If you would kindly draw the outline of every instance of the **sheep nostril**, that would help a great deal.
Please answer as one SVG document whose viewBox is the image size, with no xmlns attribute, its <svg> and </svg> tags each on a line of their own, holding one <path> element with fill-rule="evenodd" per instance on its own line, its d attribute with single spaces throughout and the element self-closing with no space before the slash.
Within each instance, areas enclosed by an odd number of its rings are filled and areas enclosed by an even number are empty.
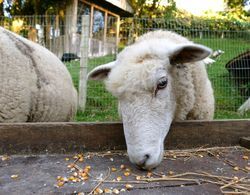
<svg viewBox="0 0 250 195">
<path fill-rule="evenodd" d="M 146 153 L 145 158 L 147 161 L 150 157 L 150 155 L 148 154 L 147 155 Z"/>
<path fill-rule="evenodd" d="M 146 162 L 150 157 L 149 153 L 148 155 L 147 153 L 144 157 L 144 159 L 137 163 L 136 162 L 137 167 L 144 169 L 142 168 L 145 167 Z"/>
</svg>

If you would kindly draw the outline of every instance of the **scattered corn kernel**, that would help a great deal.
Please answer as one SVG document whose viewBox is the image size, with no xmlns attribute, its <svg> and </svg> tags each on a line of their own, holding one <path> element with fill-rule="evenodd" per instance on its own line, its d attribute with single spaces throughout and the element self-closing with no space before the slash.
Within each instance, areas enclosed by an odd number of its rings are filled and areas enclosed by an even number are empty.
<svg viewBox="0 0 250 195">
<path fill-rule="evenodd" d="M 244 160 L 248 160 L 249 158 L 249 157 L 245 155 L 242 157 Z"/>
<path fill-rule="evenodd" d="M 83 162 L 84 160 L 84 158 L 82 156 L 80 159 L 79 157 L 79 162 Z"/>
<path fill-rule="evenodd" d="M 126 177 L 130 175 L 130 172 L 126 172 L 128 171 L 124 172 L 124 176 L 126 176 Z"/>
<path fill-rule="evenodd" d="M 70 164 L 66 167 L 70 168 L 74 168 L 75 165 L 73 163 L 71 164 Z"/>
<path fill-rule="evenodd" d="M 2 161 L 10 160 L 10 157 L 6 155 L 3 155 L 1 159 L 2 159 Z"/>
<path fill-rule="evenodd" d="M 121 192 L 119 190 L 115 188 L 114 190 L 113 188 L 113 193 L 115 194 L 119 194 Z"/>
<path fill-rule="evenodd" d="M 57 184 L 58 187 L 62 187 L 64 184 L 65 183 L 61 181 L 60 180 Z"/>
<path fill-rule="evenodd" d="M 81 179 L 85 181 L 89 179 L 89 177 L 87 176 L 86 176 Z"/>
<path fill-rule="evenodd" d="M 130 184 L 126 184 L 126 186 L 125 186 L 127 190 L 132 189 L 134 187 Z"/>
<path fill-rule="evenodd" d="M 70 159 L 69 158 L 65 158 L 65 161 L 69 161 Z"/>
<path fill-rule="evenodd" d="M 121 169 L 125 169 L 125 165 L 122 164 L 120 167 Z"/>
<path fill-rule="evenodd" d="M 57 180 L 61 180 L 62 178 L 62 176 L 57 176 Z"/>
<path fill-rule="evenodd" d="M 65 182 L 68 182 L 68 180 L 65 176 L 62 180 Z"/>
<path fill-rule="evenodd" d="M 76 178 L 72 176 L 71 176 L 67 179 L 70 181 L 72 181 Z"/>
<path fill-rule="evenodd" d="M 100 188 L 98 188 L 94 191 L 98 194 L 102 194 L 103 192 L 104 191 Z"/>
<path fill-rule="evenodd" d="M 237 171 L 239 170 L 239 166 L 238 168 L 237 166 L 233 168 L 236 172 Z"/>
<path fill-rule="evenodd" d="M 250 166 L 245 166 L 245 169 L 249 171 L 250 171 Z"/>
<path fill-rule="evenodd" d="M 126 168 L 125 171 L 130 172 L 131 172 L 131 169 L 130 168 Z"/>
<path fill-rule="evenodd" d="M 86 166 L 85 168 L 89 170 L 91 169 L 91 166 Z"/>
<path fill-rule="evenodd" d="M 18 175 L 11 175 L 12 180 L 13 179 L 16 179 L 20 176 Z"/>
<path fill-rule="evenodd" d="M 169 171 L 168 174 L 169 175 L 173 175 L 175 173 L 173 171 Z"/>
<path fill-rule="evenodd" d="M 75 172 L 74 171 L 73 176 L 77 177 L 79 175 L 77 174 L 79 173 Z"/>
<path fill-rule="evenodd" d="M 111 194 L 112 192 L 112 190 L 110 189 L 106 189 L 108 188 L 104 189 L 104 193 L 106 193 Z"/>
<path fill-rule="evenodd" d="M 89 173 L 89 172 L 91 168 L 91 166 L 86 166 L 83 171 L 83 172 L 88 173 Z"/>
<path fill-rule="evenodd" d="M 136 180 L 140 180 L 141 178 L 141 176 L 136 176 Z"/>
<path fill-rule="evenodd" d="M 125 192 L 126 191 L 123 187 L 120 191 L 121 192 Z"/>
<path fill-rule="evenodd" d="M 113 167 L 114 168 L 111 168 L 112 173 L 113 172 L 117 171 L 117 169 Z"/>
<path fill-rule="evenodd" d="M 81 175 L 79 176 L 83 177 L 87 177 L 89 175 L 87 173 L 83 172 L 79 174 Z"/>
<path fill-rule="evenodd" d="M 205 157 L 203 155 L 199 154 L 198 156 L 202 158 Z"/>
<path fill-rule="evenodd" d="M 116 179 L 117 181 L 121 181 L 122 179 L 121 175 L 120 177 L 119 175 Z"/>
<path fill-rule="evenodd" d="M 236 176 L 232 178 L 236 181 L 237 181 L 240 179 Z"/>
<path fill-rule="evenodd" d="M 147 177 L 151 177 L 152 176 L 152 172 L 148 172 L 147 175 Z"/>
</svg>

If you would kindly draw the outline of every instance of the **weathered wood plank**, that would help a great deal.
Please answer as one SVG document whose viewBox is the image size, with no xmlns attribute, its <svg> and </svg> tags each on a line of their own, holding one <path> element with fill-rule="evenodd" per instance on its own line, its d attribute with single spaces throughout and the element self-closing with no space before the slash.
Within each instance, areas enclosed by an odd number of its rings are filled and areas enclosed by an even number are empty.
<svg viewBox="0 0 250 195">
<path fill-rule="evenodd" d="M 0 124 L 0 153 L 39 152 L 64 152 L 84 150 L 92 151 L 110 149 L 125 149 L 126 147 L 123 131 L 122 123 L 27 123 L 17 124 Z M 238 145 L 241 137 L 250 137 L 250 120 L 235 120 L 233 121 L 195 121 L 175 122 L 172 126 L 165 143 L 167 149 L 176 149 L 191 148 L 203 146 L 225 146 Z"/>
<path fill-rule="evenodd" d="M 72 163 L 75 159 L 73 158 L 74 154 L 52 155 L 11 155 L 9 160 L 2 161 L 0 156 L 0 194 L 55 194 L 75 194 L 73 191 L 89 193 L 98 183 L 96 177 L 105 176 L 109 167 L 114 167 L 119 171 L 121 164 L 130 169 L 133 174 L 125 177 L 123 173 L 125 170 L 121 171 L 111 172 L 110 176 L 107 180 L 112 181 L 121 175 L 123 183 L 110 183 L 104 182 L 99 188 L 104 189 L 116 188 L 119 189 L 125 188 L 125 184 L 135 180 L 135 175 L 146 176 L 148 172 L 139 170 L 129 162 L 129 160 L 124 151 L 117 154 L 110 153 L 103 156 L 99 152 L 91 155 L 84 154 L 84 161 L 76 163 L 79 167 L 83 168 L 88 165 L 91 166 L 90 174 L 92 175 L 85 183 L 81 182 L 72 183 L 70 182 L 59 188 L 55 188 L 57 175 L 68 178 L 74 173 L 69 171 L 68 165 Z M 232 177 L 236 176 L 239 178 L 248 177 L 250 174 L 240 170 L 236 171 L 229 165 L 223 162 L 224 158 L 232 162 L 237 163 L 238 167 L 243 167 L 247 166 L 248 161 L 241 158 L 243 154 L 249 156 L 250 152 L 243 148 L 227 148 L 212 150 L 214 153 L 220 152 L 224 154 L 221 160 L 209 155 L 206 153 L 199 153 L 204 156 L 199 158 L 196 150 L 192 151 L 195 155 L 188 158 L 179 156 L 174 160 L 168 158 L 163 160 L 162 162 L 153 172 L 167 175 L 170 170 L 177 174 L 188 172 L 206 172 L 214 175 Z M 134 186 L 132 190 L 121 194 L 169 194 L 173 195 L 197 194 L 220 194 L 220 185 L 216 185 L 201 183 L 200 185 L 193 181 L 160 181 L 143 184 L 130 183 Z M 199 182 L 202 179 L 212 179 L 207 177 L 195 176 L 188 176 L 184 178 L 196 178 Z M 12 174 L 18 174 L 18 179 L 10 179 Z M 153 175 L 155 178 L 160 176 Z M 65 158 L 69 159 L 67 162 Z"/>
</svg>

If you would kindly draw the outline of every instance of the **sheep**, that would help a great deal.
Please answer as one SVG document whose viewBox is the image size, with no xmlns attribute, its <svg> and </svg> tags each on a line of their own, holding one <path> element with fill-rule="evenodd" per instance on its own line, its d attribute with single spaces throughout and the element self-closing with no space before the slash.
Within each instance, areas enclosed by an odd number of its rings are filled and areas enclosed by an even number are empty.
<svg viewBox="0 0 250 195">
<path fill-rule="evenodd" d="M 210 67 L 213 63 L 217 62 L 214 60 L 217 60 L 223 53 L 224 55 L 224 51 L 223 51 L 219 49 L 219 50 L 214 51 L 211 55 L 211 58 L 207 58 L 202 61 L 208 66 L 206 67 Z"/>
<path fill-rule="evenodd" d="M 135 164 L 140 168 L 149 170 L 159 165 L 163 157 L 164 149 L 164 140 L 169 130 L 172 121 L 193 119 L 206 120 L 212 120 L 214 113 L 214 99 L 213 90 L 205 68 L 205 64 L 202 60 L 207 58 L 211 54 L 211 50 L 204 46 L 193 43 L 187 39 L 173 32 L 159 30 L 147 33 L 139 38 L 133 45 L 127 47 L 120 53 L 115 61 L 97 67 L 88 74 L 88 79 L 93 80 L 104 80 L 106 89 L 118 98 L 119 105 L 118 107 L 123 123 L 128 155 L 131 162 Z"/>
<path fill-rule="evenodd" d="M 249 111 L 250 111 L 250 96 L 238 109 L 238 113 L 241 115 L 243 115 Z"/>
<path fill-rule="evenodd" d="M 77 98 L 77 93 L 73 85 L 71 77 L 64 64 L 53 54 L 45 48 L 5 29 L 0 27 L 0 123 L 25 122 L 43 122 L 68 121 L 73 120 L 76 112 Z"/>
</svg>

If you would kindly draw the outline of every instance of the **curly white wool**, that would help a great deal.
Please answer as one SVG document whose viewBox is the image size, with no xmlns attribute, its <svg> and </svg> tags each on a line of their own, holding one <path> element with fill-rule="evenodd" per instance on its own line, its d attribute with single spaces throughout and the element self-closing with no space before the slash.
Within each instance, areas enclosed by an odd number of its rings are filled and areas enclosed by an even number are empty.
<svg viewBox="0 0 250 195">
<path fill-rule="evenodd" d="M 71 77 L 64 64 L 53 54 L 45 48 L 22 37 L 0 27 L 0 122 L 34 122 L 57 121 L 68 121 L 72 120 L 76 112 L 77 100 L 77 93 L 73 85 Z"/>
</svg>

